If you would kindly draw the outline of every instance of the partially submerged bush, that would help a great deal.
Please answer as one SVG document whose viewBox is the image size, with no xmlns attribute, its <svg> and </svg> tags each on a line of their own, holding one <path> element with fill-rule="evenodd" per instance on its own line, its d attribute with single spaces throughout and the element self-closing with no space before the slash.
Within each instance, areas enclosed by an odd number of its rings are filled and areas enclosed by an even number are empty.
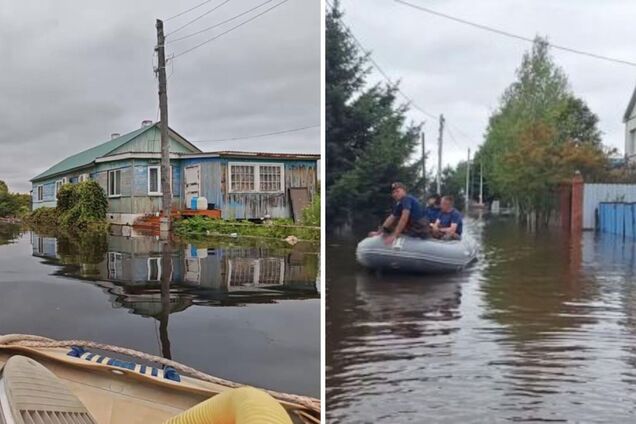
<svg viewBox="0 0 636 424">
<path fill-rule="evenodd" d="M 35 225 L 42 225 L 46 226 L 57 225 L 69 229 L 73 228 L 80 229 L 84 229 L 90 226 L 101 226 L 105 225 L 106 214 L 108 205 L 106 194 L 100 185 L 94 181 L 85 181 L 77 184 L 64 184 L 57 193 L 57 208 L 38 208 L 29 215 L 27 221 Z"/>
</svg>

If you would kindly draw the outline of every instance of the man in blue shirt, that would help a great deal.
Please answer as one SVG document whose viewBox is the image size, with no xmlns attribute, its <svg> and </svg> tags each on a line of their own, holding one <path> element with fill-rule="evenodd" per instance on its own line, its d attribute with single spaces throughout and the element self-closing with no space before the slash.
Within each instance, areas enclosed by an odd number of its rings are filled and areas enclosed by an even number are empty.
<svg viewBox="0 0 636 424">
<path fill-rule="evenodd" d="M 463 220 L 462 216 L 454 207 L 454 200 L 452 196 L 443 196 L 441 202 L 441 208 L 439 216 L 435 223 L 433 225 L 433 236 L 439 238 L 447 240 L 460 239 L 463 231 Z"/>
<path fill-rule="evenodd" d="M 426 238 L 430 235 L 430 229 L 429 222 L 426 220 L 423 209 L 418 200 L 407 193 L 406 188 L 402 183 L 396 182 L 391 185 L 393 199 L 396 201 L 390 216 L 386 218 L 380 231 L 373 232 L 369 235 L 374 235 L 385 234 L 384 242 L 388 245 L 392 244 L 398 236 L 402 234 L 413 237 Z"/>
<path fill-rule="evenodd" d="M 439 216 L 440 210 L 440 199 L 441 199 L 440 195 L 436 193 L 431 195 L 427 198 L 427 206 L 424 212 L 426 218 L 431 224 L 435 223 Z"/>
</svg>

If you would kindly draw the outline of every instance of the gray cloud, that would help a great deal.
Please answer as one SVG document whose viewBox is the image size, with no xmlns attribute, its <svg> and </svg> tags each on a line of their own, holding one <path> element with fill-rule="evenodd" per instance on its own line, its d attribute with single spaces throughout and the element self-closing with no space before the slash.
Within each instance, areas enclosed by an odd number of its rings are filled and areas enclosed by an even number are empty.
<svg viewBox="0 0 636 424">
<path fill-rule="evenodd" d="M 155 36 L 155 18 L 169 16 L 197 4 L 196 0 L 175 2 L 164 0 L 81 2 L 70 0 L 50 2 L 40 0 L 29 2 L 2 2 L 0 9 L 0 55 L 3 59 L 0 81 L 0 145 L 0 179 L 6 180 L 12 190 L 28 191 L 30 178 L 66 156 L 106 140 L 113 131 L 122 133 L 136 129 L 143 119 L 157 120 L 157 89 L 153 72 Z M 169 66 L 168 90 L 171 126 L 191 140 L 201 140 L 238 137 L 318 124 L 320 116 L 320 5 L 318 1 L 291 0 L 271 12 L 223 37 L 174 60 Z M 311 129 L 291 134 L 222 143 L 202 143 L 198 146 L 205 150 L 229 149 L 316 153 L 320 151 L 319 129 Z M 262 0 L 232 1 L 179 33 L 178 37 L 203 28 L 260 4 Z M 236 21 L 223 27 L 167 46 L 167 54 L 178 53 L 234 25 Z M 185 16 L 165 22 L 167 33 L 214 6 L 218 1 L 202 7 Z"/>
<path fill-rule="evenodd" d="M 503 37 L 417 11 L 389 0 L 341 0 L 345 13 L 344 20 L 389 75 L 402 81 L 401 87 L 421 107 L 434 114 L 444 113 L 458 142 L 446 138 L 444 163 L 455 163 L 466 158 L 466 147 L 474 149 L 482 142 L 489 115 L 497 106 L 500 95 L 514 79 L 514 74 L 523 54 L 529 47 L 528 43 Z M 545 35 L 554 43 L 601 54 L 636 61 L 636 53 L 633 47 L 633 19 L 636 14 L 636 2 L 625 0 L 592 1 L 570 0 L 549 1 L 507 0 L 436 0 L 432 1 L 410 0 L 415 3 L 452 15 L 526 36 Z M 593 111 L 599 115 L 605 144 L 624 151 L 624 131 L 622 116 L 636 84 L 636 69 L 565 52 L 552 51 L 554 58 L 567 74 L 573 91 L 587 102 Z M 416 123 L 427 119 L 428 149 L 436 153 L 437 123 L 412 110 L 409 115 Z M 379 81 L 381 77 L 374 71 L 369 82 Z M 468 136 L 461 136 L 457 129 Z"/>
</svg>

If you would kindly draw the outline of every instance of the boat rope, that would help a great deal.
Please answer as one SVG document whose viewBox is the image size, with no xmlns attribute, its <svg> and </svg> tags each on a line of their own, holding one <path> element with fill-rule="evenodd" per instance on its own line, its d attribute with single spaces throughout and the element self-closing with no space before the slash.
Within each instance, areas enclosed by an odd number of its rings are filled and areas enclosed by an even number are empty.
<svg viewBox="0 0 636 424">
<path fill-rule="evenodd" d="M 65 340 L 59 341 L 40 336 L 19 334 L 0 335 L 0 348 L 22 347 L 35 348 L 70 348 L 75 346 L 112 352 L 143 360 L 157 363 L 166 366 L 170 366 L 182 374 L 212 383 L 231 388 L 245 387 L 245 385 L 227 380 L 207 374 L 196 369 L 172 360 L 127 348 L 105 344 L 82 340 Z M 311 397 L 291 394 L 264 389 L 261 389 L 276 399 L 301 406 L 315 413 L 320 414 L 320 400 Z"/>
</svg>

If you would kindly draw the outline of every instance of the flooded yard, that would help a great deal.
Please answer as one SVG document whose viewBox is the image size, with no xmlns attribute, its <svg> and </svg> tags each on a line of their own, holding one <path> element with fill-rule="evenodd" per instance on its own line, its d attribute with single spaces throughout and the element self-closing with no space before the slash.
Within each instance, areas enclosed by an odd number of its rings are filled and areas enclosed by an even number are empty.
<svg viewBox="0 0 636 424">
<path fill-rule="evenodd" d="M 534 234 L 525 231 L 512 222 L 492 220 L 471 222 L 468 229 L 483 246 L 479 262 L 461 273 L 442 276 L 413 276 L 370 273 L 355 264 L 355 243 L 332 240 L 327 247 L 327 413 L 330 423 L 401 422 L 634 422 L 636 415 L 636 244 L 612 236 L 584 233 L 581 239 L 570 240 L 559 232 Z"/>
<path fill-rule="evenodd" d="M 13 226 L 0 224 L 0 334 L 17 333 L 36 334 L 58 339 L 85 339 L 127 347 L 167 357 L 217 376 L 251 385 L 318 397 L 320 392 L 320 296 L 318 279 L 319 259 L 318 246 L 273 247 L 258 243 L 245 243 L 229 239 L 191 243 L 173 241 L 166 246 L 154 236 L 101 234 L 80 238 L 36 234 Z"/>
</svg>

